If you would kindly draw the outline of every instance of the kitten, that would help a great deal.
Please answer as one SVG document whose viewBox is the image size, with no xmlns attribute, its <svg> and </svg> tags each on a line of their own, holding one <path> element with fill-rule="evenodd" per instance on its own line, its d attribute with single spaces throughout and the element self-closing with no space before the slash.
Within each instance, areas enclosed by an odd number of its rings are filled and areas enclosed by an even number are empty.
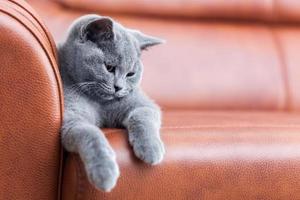
<svg viewBox="0 0 300 200">
<path fill-rule="evenodd" d="M 58 48 L 61 75 L 63 81 L 65 100 L 65 110 L 62 131 L 62 143 L 66 150 L 78 153 L 83 161 L 89 181 L 96 187 L 105 191 L 110 191 L 115 185 L 119 176 L 119 170 L 116 160 L 116 155 L 99 127 L 125 127 L 128 132 L 129 142 L 132 146 L 136 156 L 145 162 L 154 165 L 162 161 L 165 152 L 163 143 L 160 138 L 159 130 L 161 123 L 160 109 L 143 93 L 139 86 L 141 80 L 143 68 L 140 58 L 142 50 L 154 45 L 161 44 L 161 40 L 124 27 L 110 18 L 96 15 L 86 15 L 76 20 L 71 27 L 66 40 Z"/>
</svg>

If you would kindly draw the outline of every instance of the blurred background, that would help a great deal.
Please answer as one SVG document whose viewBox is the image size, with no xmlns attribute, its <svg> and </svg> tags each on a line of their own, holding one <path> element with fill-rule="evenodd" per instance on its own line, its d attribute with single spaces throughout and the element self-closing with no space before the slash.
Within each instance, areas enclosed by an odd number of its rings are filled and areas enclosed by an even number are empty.
<svg viewBox="0 0 300 200">
<path fill-rule="evenodd" d="M 153 48 L 143 54 L 143 60 L 145 67 L 143 87 L 149 95 L 153 98 L 165 109 L 176 109 L 267 110 L 280 110 L 297 111 L 300 106 L 300 92 L 298 88 L 300 84 L 300 0 L 172 0 L 28 0 L 45 22 L 57 43 L 65 38 L 68 26 L 75 18 L 88 13 L 96 13 L 102 15 L 108 15 L 130 28 L 138 29 L 148 34 L 166 39 L 167 43 Z"/>
</svg>

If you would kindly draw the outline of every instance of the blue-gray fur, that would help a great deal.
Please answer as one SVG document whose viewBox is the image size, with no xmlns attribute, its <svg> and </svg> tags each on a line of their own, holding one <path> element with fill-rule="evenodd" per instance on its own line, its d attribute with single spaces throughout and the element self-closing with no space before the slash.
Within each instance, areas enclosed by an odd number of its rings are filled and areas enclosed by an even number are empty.
<svg viewBox="0 0 300 200">
<path fill-rule="evenodd" d="M 139 86 L 142 75 L 143 67 L 140 58 L 141 51 L 151 46 L 161 43 L 161 39 L 145 35 L 138 31 L 127 29 L 110 18 L 97 15 L 86 15 L 76 20 L 71 27 L 66 41 L 59 45 L 59 57 L 61 74 L 63 82 L 65 99 L 65 110 L 62 131 L 62 144 L 68 151 L 78 153 L 83 161 L 90 182 L 96 187 L 105 191 L 110 191 L 115 185 L 119 176 L 119 170 L 116 160 L 116 155 L 102 132 L 98 127 L 123 127 L 127 129 L 130 143 L 136 156 L 145 162 L 153 165 L 162 161 L 165 150 L 159 134 L 161 119 L 159 107 L 143 93 Z"/>
</svg>

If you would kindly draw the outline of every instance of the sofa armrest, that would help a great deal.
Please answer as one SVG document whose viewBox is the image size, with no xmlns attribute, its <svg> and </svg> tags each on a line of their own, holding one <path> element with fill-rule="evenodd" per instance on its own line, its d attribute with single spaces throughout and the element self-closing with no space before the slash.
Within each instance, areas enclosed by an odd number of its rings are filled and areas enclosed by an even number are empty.
<svg viewBox="0 0 300 200">
<path fill-rule="evenodd" d="M 24 1 L 18 1 L 8 0 L 0 2 L 0 39 L 1 43 L 0 52 L 0 146 L 0 199 L 56 199 L 59 192 L 61 152 L 59 132 L 61 124 L 63 104 L 61 86 L 55 56 L 55 49 L 48 34 L 38 18 Z"/>
</svg>

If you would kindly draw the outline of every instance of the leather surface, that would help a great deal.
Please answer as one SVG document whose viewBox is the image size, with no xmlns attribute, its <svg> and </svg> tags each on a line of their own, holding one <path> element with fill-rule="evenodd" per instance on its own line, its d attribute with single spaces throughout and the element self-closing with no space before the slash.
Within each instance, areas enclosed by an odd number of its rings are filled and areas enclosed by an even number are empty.
<svg viewBox="0 0 300 200">
<path fill-rule="evenodd" d="M 129 27 L 137 28 L 147 33 L 165 38 L 168 43 L 144 53 L 145 75 L 143 81 L 143 89 L 163 107 L 163 120 L 162 136 L 166 144 L 167 155 L 163 163 L 155 167 L 146 166 L 135 158 L 127 141 L 126 133 L 122 130 L 105 130 L 106 134 L 117 153 L 121 169 L 121 176 L 116 188 L 110 194 L 97 191 L 87 182 L 81 162 L 77 155 L 69 154 L 64 166 L 63 191 L 63 199 L 209 199 L 300 199 L 300 160 L 299 113 L 291 113 L 285 111 L 297 111 L 300 106 L 300 94 L 298 88 L 300 81 L 299 61 L 300 30 L 298 24 L 272 23 L 258 23 L 236 20 L 219 20 L 219 18 L 244 19 L 257 19 L 263 21 L 298 21 L 298 1 L 189 1 L 202 6 L 194 8 L 205 10 L 199 16 L 209 18 L 213 16 L 216 20 L 191 20 L 175 18 L 157 18 L 109 14 Z M 65 36 L 69 25 L 74 19 L 88 12 L 91 1 L 85 1 L 86 8 L 77 10 L 69 8 L 82 8 L 78 2 L 65 0 L 64 7 L 57 3 L 37 0 L 30 0 L 31 5 L 40 13 L 57 42 L 61 41 Z M 169 11 L 164 11 L 166 15 L 174 14 Z M 212 110 L 227 110 L 220 113 Z M 158 8 L 159 13 L 165 8 Z M 99 9 L 93 4 L 93 9 Z M 146 1 L 151 3 L 156 1 Z"/>
<path fill-rule="evenodd" d="M 284 71 L 286 78 L 286 96 L 287 106 L 288 110 L 300 110 L 300 93 L 299 89 L 300 81 L 300 69 L 299 65 L 300 61 L 299 53 L 300 43 L 300 31 L 299 27 L 277 27 L 274 32 L 277 39 L 278 45 L 278 49 L 281 55 L 281 60 L 285 70 Z"/>
<path fill-rule="evenodd" d="M 287 114 L 275 112 L 224 112 L 174 111 L 164 112 L 164 120 L 162 128 L 162 135 L 166 145 L 166 155 L 163 163 L 157 166 L 148 166 L 135 158 L 127 142 L 126 132 L 119 130 L 106 130 L 106 135 L 117 154 L 117 159 L 121 169 L 121 176 L 115 189 L 110 193 L 105 193 L 94 189 L 86 179 L 84 169 L 80 160 L 77 155 L 71 154 L 67 159 L 64 172 L 63 191 L 63 200 L 86 199 L 92 200 L 107 199 L 143 199 L 147 200 L 170 199 L 199 199 L 208 200 L 229 199 L 233 200 L 248 199 L 291 199 L 295 200 L 300 198 L 300 116 L 296 114 Z"/>
<path fill-rule="evenodd" d="M 62 115 L 62 101 L 61 86 L 55 56 L 55 50 L 50 38 L 36 15 L 24 1 L 16 1 L 8 0 L 0 2 L 0 39 L 1 43 L 0 54 L 1 65 L 0 70 L 0 173 L 1 180 L 0 183 L 0 199 L 18 199 L 22 200 L 27 199 L 57 199 L 60 188 L 60 170 L 61 154 L 59 132 Z"/>
<path fill-rule="evenodd" d="M 232 109 L 239 110 L 243 109 L 254 110 L 297 110 L 300 105 L 300 94 L 298 88 L 300 80 L 298 63 L 300 62 L 298 55 L 300 28 L 296 25 L 257 23 L 250 23 L 215 21 L 205 21 L 153 18 L 141 18 L 137 16 L 130 16 L 112 15 L 118 20 L 129 27 L 137 28 L 149 34 L 159 36 L 167 40 L 166 44 L 158 46 L 144 53 L 143 60 L 145 71 L 142 85 L 146 92 L 162 106 L 167 109 Z M 57 43 L 65 37 L 69 24 L 76 18 L 86 12 L 70 10 L 52 2 L 31 0 L 31 4 L 35 7 L 49 27 Z"/>
<path fill-rule="evenodd" d="M 215 18 L 224 19 L 241 19 L 272 22 L 300 22 L 300 2 L 297 0 L 232 0 L 228 1 L 224 0 L 172 0 L 165 1 L 157 0 L 146 1 L 134 0 L 116 0 L 112 1 L 108 0 L 84 0 L 86 1 L 78 0 L 56 0 L 59 2 L 68 7 L 73 8 L 96 12 L 104 12 L 125 13 L 145 15 L 152 15 L 174 17 L 210 18 L 217 19 Z"/>
</svg>

